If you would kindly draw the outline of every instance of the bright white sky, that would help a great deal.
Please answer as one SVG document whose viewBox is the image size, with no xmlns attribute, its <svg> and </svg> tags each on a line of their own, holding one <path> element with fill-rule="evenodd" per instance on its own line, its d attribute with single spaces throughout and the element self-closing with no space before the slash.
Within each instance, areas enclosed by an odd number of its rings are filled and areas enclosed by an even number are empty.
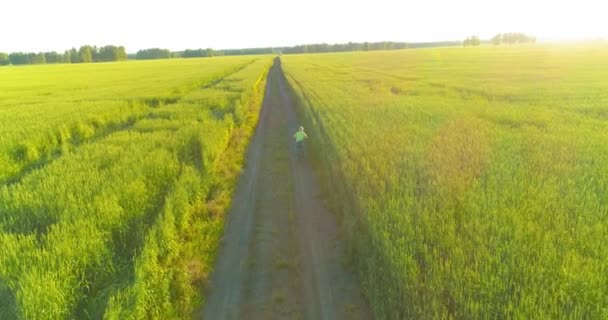
<svg viewBox="0 0 608 320">
<path fill-rule="evenodd" d="M 397 41 L 414 42 L 463 39 L 474 34 L 486 38 L 502 32 L 523 32 L 535 35 L 541 40 L 567 40 L 608 38 L 608 0 L 372 0 L 368 1 L 348 0 L 191 0 L 109 0 L 97 1 L 75 0 L 38 0 L 20 1 L 2 1 L 0 8 L 0 52 L 63 50 L 85 44 L 98 45 L 112 44 L 125 46 L 130 53 L 145 48 L 158 47 L 178 50 L 210 47 L 217 49 L 293 45 L 308 43 L 335 43 L 369 41 Z"/>
</svg>

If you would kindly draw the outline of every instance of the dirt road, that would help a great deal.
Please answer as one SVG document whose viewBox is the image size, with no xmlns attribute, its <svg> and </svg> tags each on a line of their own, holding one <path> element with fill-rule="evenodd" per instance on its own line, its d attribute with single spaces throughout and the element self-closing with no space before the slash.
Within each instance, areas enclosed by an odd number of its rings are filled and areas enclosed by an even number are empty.
<svg viewBox="0 0 608 320">
<path fill-rule="evenodd" d="M 342 265 L 343 246 L 338 235 L 338 227 L 333 214 L 327 210 L 320 193 L 321 189 L 306 156 L 297 158 L 291 137 L 298 126 L 296 115 L 279 65 L 275 64 L 269 75 L 266 96 L 257 130 L 249 148 L 247 166 L 238 186 L 210 284 L 202 314 L 204 320 L 246 319 L 370 319 L 368 308 L 361 296 L 357 282 L 352 273 Z"/>
</svg>

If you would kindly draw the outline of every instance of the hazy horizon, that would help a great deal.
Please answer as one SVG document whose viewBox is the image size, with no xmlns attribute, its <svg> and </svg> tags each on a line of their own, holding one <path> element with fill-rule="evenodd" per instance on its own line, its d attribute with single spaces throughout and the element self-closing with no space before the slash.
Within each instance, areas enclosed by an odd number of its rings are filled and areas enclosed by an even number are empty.
<svg viewBox="0 0 608 320">
<path fill-rule="evenodd" d="M 273 0 L 263 0 L 255 2 L 236 0 L 203 4 L 193 0 L 179 0 L 171 2 L 149 1 L 144 5 L 131 1 L 107 0 L 102 6 L 86 5 L 76 0 L 59 0 L 52 2 L 36 0 L 25 3 L 10 2 L 3 5 L 0 30 L 8 30 L 0 43 L 0 52 L 26 52 L 59 51 L 87 44 L 101 46 L 111 44 L 125 46 L 128 52 L 154 47 L 165 48 L 175 51 L 200 48 L 225 49 L 292 46 L 302 44 L 393 41 L 404 42 L 458 41 L 473 34 L 487 40 L 497 33 L 522 32 L 535 36 L 541 41 L 560 41 L 608 39 L 608 23 L 604 21 L 603 14 L 608 11 L 608 2 L 597 0 L 563 1 L 537 1 L 530 3 L 524 0 L 502 1 L 465 0 L 458 3 L 442 0 L 425 1 L 415 4 L 403 4 L 396 1 L 380 0 L 370 3 L 358 1 L 334 1 L 326 4 L 321 0 L 312 0 L 305 3 Z"/>
</svg>

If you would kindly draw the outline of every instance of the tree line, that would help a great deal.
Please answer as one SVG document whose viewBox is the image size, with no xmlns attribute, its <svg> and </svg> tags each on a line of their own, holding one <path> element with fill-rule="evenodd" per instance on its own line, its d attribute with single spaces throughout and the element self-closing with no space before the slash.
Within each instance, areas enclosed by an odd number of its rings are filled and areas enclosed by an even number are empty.
<svg viewBox="0 0 608 320">
<path fill-rule="evenodd" d="M 157 48 L 153 48 L 149 49 L 140 50 L 136 53 L 135 58 L 135 59 L 140 60 L 161 59 L 165 59 L 172 58 L 172 54 L 170 50 L 166 49 Z"/>
<path fill-rule="evenodd" d="M 209 48 L 205 49 L 188 49 L 183 51 L 173 52 L 167 49 L 161 49 L 157 48 L 141 50 L 135 55 L 129 57 L 136 59 L 156 59 L 179 58 L 195 58 L 221 56 L 244 55 L 276 54 L 280 53 L 287 54 L 316 53 L 359 51 L 392 50 L 415 48 L 450 46 L 457 46 L 462 43 L 459 41 L 440 41 L 438 42 L 422 42 L 416 43 L 394 42 L 360 42 L 362 43 L 351 42 L 343 44 L 325 44 L 327 43 L 299 45 L 291 47 L 276 47 L 254 48 L 215 50 Z"/>
<path fill-rule="evenodd" d="M 351 42 L 343 44 L 317 44 L 299 45 L 291 47 L 280 48 L 283 54 L 317 53 L 340 52 L 357 51 L 395 50 L 430 47 L 453 46 L 461 45 L 459 41 L 418 42 L 408 43 L 406 42 Z"/>
<path fill-rule="evenodd" d="M 515 44 L 536 43 L 536 37 L 524 34 L 525 33 L 504 33 L 502 34 L 498 34 L 493 37 L 490 41 L 495 45 L 506 44 L 510 45 Z"/>
<path fill-rule="evenodd" d="M 52 52 L 29 53 L 19 52 L 8 54 L 0 52 L 0 66 L 5 65 L 43 64 L 48 63 L 80 63 L 114 61 L 120 61 L 130 59 L 145 60 L 149 59 L 194 58 L 220 56 L 270 54 L 282 53 L 287 54 L 316 53 L 359 51 L 392 50 L 415 48 L 451 46 L 477 46 L 483 43 L 492 43 L 496 45 L 504 44 L 535 43 L 537 38 L 521 33 L 502 33 L 495 36 L 489 41 L 485 41 L 474 35 L 466 38 L 463 42 L 457 41 L 422 42 L 415 43 L 397 42 L 352 42 L 341 44 L 308 44 L 289 47 L 272 47 L 217 50 L 209 49 L 187 49 L 183 51 L 172 52 L 168 49 L 154 48 L 140 50 L 135 54 L 127 55 L 124 47 L 111 45 L 100 47 L 86 45 L 81 47 L 77 50 L 73 48 L 62 53 Z"/>
<path fill-rule="evenodd" d="M 222 55 L 222 53 L 209 48 L 205 49 L 188 49 L 183 51 L 177 52 L 172 52 L 168 49 L 155 48 L 146 49 L 140 50 L 135 54 L 134 58 L 138 60 L 160 59 L 179 58 L 190 58 L 207 57 L 211 57 L 215 56 Z"/>
<path fill-rule="evenodd" d="M 280 48 L 266 47 L 264 48 L 254 48 L 232 49 L 227 49 L 219 51 L 219 55 L 231 56 L 238 55 L 249 55 L 272 54 L 276 54 L 280 52 Z"/>
<path fill-rule="evenodd" d="M 316 44 L 296 45 L 298 46 L 284 48 L 282 52 L 286 54 L 309 53 L 343 52 L 352 51 L 363 51 L 384 50 L 403 49 L 408 48 L 408 44 L 399 42 L 366 42 L 360 43 L 350 42 L 345 44 L 328 44 L 324 43 L 320 44 Z"/>
<path fill-rule="evenodd" d="M 85 45 L 78 49 L 72 48 L 61 53 L 55 51 L 34 53 L 35 52 L 14 52 L 9 54 L 5 53 L 0 53 L 0 65 L 17 65 L 40 64 L 69 63 L 84 63 L 99 62 L 122 61 L 127 59 L 126 49 L 122 46 L 117 46 L 109 45 L 101 47 Z"/>
<path fill-rule="evenodd" d="M 275 54 L 281 51 L 277 48 L 259 48 L 237 49 L 215 50 L 210 48 L 202 49 L 188 49 L 181 51 L 172 52 L 168 49 L 154 48 L 148 49 L 140 50 L 134 55 L 129 57 L 138 60 L 157 59 L 180 58 L 198 58 L 220 56 L 248 55 L 265 54 Z"/>
<path fill-rule="evenodd" d="M 479 37 L 474 35 L 473 36 L 467 37 L 463 42 L 463 46 L 467 47 L 468 46 L 479 46 L 481 43 L 481 41 Z"/>
<path fill-rule="evenodd" d="M 481 40 L 478 36 L 474 35 L 466 38 L 462 43 L 463 46 L 478 46 L 483 43 L 491 43 L 495 45 L 507 44 L 508 45 L 518 44 L 535 43 L 536 41 L 536 37 L 522 33 L 503 33 L 496 35 L 488 41 Z"/>
</svg>

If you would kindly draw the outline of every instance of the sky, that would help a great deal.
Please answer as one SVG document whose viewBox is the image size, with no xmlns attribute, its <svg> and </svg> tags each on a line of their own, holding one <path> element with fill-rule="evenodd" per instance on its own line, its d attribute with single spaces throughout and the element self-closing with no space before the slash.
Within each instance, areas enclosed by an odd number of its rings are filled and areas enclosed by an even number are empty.
<svg viewBox="0 0 608 320">
<path fill-rule="evenodd" d="M 88 1 L 83 0 L 31 0 L 27 1 L 9 1 L 0 5 L 0 52 L 29 51 L 61 51 L 86 44 L 101 46 L 110 44 L 126 46 L 128 53 L 141 49 L 157 47 L 177 50 L 201 48 L 220 49 L 296 45 L 300 44 L 388 41 L 421 42 L 463 39 L 470 35 L 479 35 L 483 40 L 503 32 L 524 32 L 535 36 L 542 41 L 580 40 L 608 38 L 608 0 L 401 0 L 344 1 L 338 0 L 159 0 L 136 1 L 122 0 Z"/>
</svg>

